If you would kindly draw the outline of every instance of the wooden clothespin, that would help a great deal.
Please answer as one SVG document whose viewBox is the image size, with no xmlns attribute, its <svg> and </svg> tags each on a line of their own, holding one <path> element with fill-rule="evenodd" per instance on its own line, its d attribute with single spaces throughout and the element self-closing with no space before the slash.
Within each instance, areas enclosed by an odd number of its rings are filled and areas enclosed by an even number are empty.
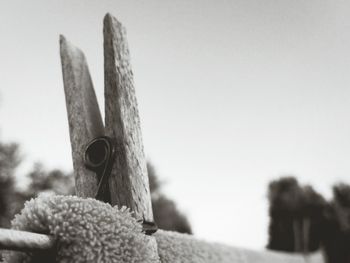
<svg viewBox="0 0 350 263">
<path fill-rule="evenodd" d="M 106 126 L 104 127 L 86 60 L 82 51 L 72 45 L 61 35 L 60 40 L 60 50 L 70 134 L 75 180 L 76 194 L 81 197 L 91 197 L 109 202 L 113 205 L 126 206 L 132 210 L 135 218 L 141 221 L 145 234 L 153 234 L 157 229 L 153 217 L 149 185 L 141 134 L 139 118 L 127 43 L 125 29 L 115 18 L 107 14 L 104 20 L 105 91 L 105 120 Z M 55 245 L 53 236 L 14 230 L 0 229 L 0 249 L 27 251 L 52 249 Z M 155 238 L 150 236 L 148 244 L 151 251 L 157 256 L 157 244 Z"/>
<path fill-rule="evenodd" d="M 60 50 L 70 134 L 76 189 L 76 195 L 83 197 L 92 197 L 109 202 L 113 205 L 126 206 L 130 208 L 138 220 L 142 220 L 145 232 L 150 233 L 155 232 L 156 228 L 153 217 L 146 163 L 143 146 L 137 105 L 125 29 L 117 19 L 108 14 L 104 17 L 104 69 L 105 91 L 105 127 L 103 124 L 95 93 L 85 57 L 82 51 L 72 45 L 61 35 L 60 40 Z"/>
</svg>

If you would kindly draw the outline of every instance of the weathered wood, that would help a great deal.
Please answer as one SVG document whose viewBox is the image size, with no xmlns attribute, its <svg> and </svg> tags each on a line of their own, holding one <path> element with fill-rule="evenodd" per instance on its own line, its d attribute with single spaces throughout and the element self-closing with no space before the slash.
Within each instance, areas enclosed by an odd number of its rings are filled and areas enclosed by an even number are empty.
<svg viewBox="0 0 350 263">
<path fill-rule="evenodd" d="M 104 135 L 104 128 L 96 97 L 91 78 L 89 72 L 85 57 L 82 51 L 72 45 L 62 36 L 60 36 L 60 51 L 66 101 L 72 151 L 75 181 L 76 195 L 83 197 L 94 197 L 97 189 L 98 181 L 97 175 L 93 172 L 87 169 L 84 164 L 84 154 L 87 143 L 96 137 Z"/>
<path fill-rule="evenodd" d="M 105 111 L 106 135 L 116 139 L 116 154 L 114 166 L 109 181 L 112 205 L 124 205 L 130 208 L 135 214 L 135 218 L 142 218 L 151 222 L 153 221 L 153 216 L 147 171 L 140 126 L 140 123 L 133 81 L 133 74 L 131 68 L 129 57 L 129 53 L 125 29 L 117 19 L 108 14 L 104 17 L 104 50 L 105 72 Z"/>
<path fill-rule="evenodd" d="M 53 236 L 22 231 L 5 229 L 0 229 L 0 249 L 11 250 L 27 251 L 36 250 L 47 250 L 52 248 L 55 244 L 55 240 Z"/>
</svg>

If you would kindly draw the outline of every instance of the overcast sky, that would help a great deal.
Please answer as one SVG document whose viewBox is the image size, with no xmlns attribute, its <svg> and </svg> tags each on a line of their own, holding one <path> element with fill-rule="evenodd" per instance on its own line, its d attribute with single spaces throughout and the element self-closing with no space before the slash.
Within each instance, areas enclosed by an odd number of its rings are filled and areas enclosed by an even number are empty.
<svg viewBox="0 0 350 263">
<path fill-rule="evenodd" d="M 101 108 L 103 113 L 103 62 L 102 19 L 106 12 L 112 13 L 125 25 L 127 29 L 146 154 L 155 166 L 164 185 L 164 191 L 176 201 L 189 218 L 198 237 L 242 247 L 261 249 L 266 245 L 268 224 L 266 190 L 269 181 L 282 175 L 293 174 L 303 183 L 309 183 L 329 198 L 332 184 L 339 181 L 350 181 L 350 2 L 338 0 L 255 0 L 197 1 L 193 0 L 173 1 L 168 0 L 128 1 L 114 0 L 0 1 L 0 140 L 21 143 L 24 160 L 22 171 L 30 168 L 33 162 L 41 161 L 49 168 L 72 169 L 70 146 L 60 63 L 58 40 L 61 33 L 85 52 Z"/>
</svg>

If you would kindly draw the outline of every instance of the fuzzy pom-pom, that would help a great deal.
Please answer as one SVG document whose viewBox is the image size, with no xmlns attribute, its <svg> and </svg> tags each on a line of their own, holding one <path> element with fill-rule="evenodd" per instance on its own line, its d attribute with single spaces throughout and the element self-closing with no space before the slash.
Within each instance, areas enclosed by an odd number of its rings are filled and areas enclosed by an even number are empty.
<svg viewBox="0 0 350 263">
<path fill-rule="evenodd" d="M 57 246 L 55 251 L 27 253 L 12 252 L 5 256 L 6 262 L 10 263 L 19 262 L 28 262 L 32 263 L 41 262 L 79 263 L 84 262 L 126 262 L 130 263 L 153 262 L 159 262 L 152 252 L 148 247 L 150 241 L 149 237 L 142 233 L 142 226 L 132 216 L 129 210 L 124 207 L 120 208 L 92 199 L 85 199 L 72 196 L 52 196 L 42 195 L 37 198 L 27 202 L 24 208 L 20 214 L 16 216 L 12 223 L 12 228 L 18 230 L 22 230 L 53 235 L 57 240 Z"/>
</svg>

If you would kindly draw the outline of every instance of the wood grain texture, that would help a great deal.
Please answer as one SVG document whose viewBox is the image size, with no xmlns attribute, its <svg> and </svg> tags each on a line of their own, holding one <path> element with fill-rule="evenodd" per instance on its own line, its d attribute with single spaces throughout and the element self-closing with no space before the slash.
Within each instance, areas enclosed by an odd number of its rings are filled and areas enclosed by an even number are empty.
<svg viewBox="0 0 350 263">
<path fill-rule="evenodd" d="M 116 139 L 116 157 L 109 183 L 112 205 L 124 205 L 128 207 L 135 213 L 135 217 L 144 219 L 153 222 L 153 216 L 147 171 L 140 126 L 140 122 L 137 105 L 133 80 L 133 75 L 130 63 L 128 46 L 126 38 L 126 31 L 119 21 L 107 13 L 104 19 L 104 48 L 105 70 L 105 111 L 106 135 Z"/>
<path fill-rule="evenodd" d="M 98 179 L 95 173 L 85 168 L 84 161 L 84 154 L 86 146 L 90 141 L 96 137 L 104 135 L 104 128 L 96 97 L 91 78 L 89 72 L 85 57 L 82 51 L 72 45 L 62 36 L 60 36 L 60 51 L 64 84 L 65 95 L 69 126 L 72 151 L 73 162 L 75 181 L 76 194 L 81 197 L 94 197 L 97 189 Z"/>
</svg>

